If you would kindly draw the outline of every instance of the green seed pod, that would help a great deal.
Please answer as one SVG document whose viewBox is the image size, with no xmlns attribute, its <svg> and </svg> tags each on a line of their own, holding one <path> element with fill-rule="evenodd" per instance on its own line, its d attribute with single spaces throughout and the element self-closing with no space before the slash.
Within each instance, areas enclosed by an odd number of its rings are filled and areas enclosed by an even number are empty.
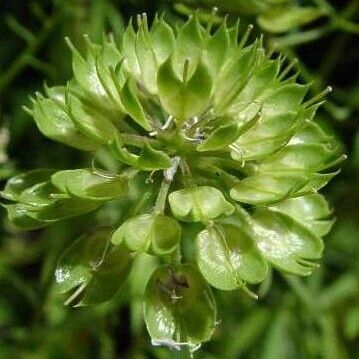
<svg viewBox="0 0 359 359">
<path fill-rule="evenodd" d="M 177 191 L 170 194 L 169 201 L 172 211 L 175 217 L 183 221 L 190 222 L 196 222 L 200 221 L 205 222 L 209 220 L 214 219 L 222 215 L 226 215 L 232 213 L 234 209 L 232 205 L 226 200 L 221 192 L 214 188 L 206 186 L 202 186 L 200 187 L 190 188 Z"/>
<path fill-rule="evenodd" d="M 213 333 L 216 323 L 216 305 L 212 293 L 210 289 L 200 274 L 193 266 L 187 265 L 181 265 L 174 268 L 166 266 L 158 268 L 152 275 L 147 285 L 144 301 L 144 315 L 146 324 L 154 345 L 163 345 L 173 348 L 179 349 L 183 346 L 188 346 L 191 351 L 198 349 L 201 343 L 209 340 Z"/>
<path fill-rule="evenodd" d="M 79 169 L 75 170 L 68 170 L 57 172 L 51 176 L 51 183 L 62 192 L 78 197 L 87 199 L 96 200 L 107 201 L 120 196 L 127 192 L 127 182 L 125 178 L 118 176 L 112 177 L 114 178 L 105 177 L 89 169 Z"/>
<path fill-rule="evenodd" d="M 59 261 L 55 272 L 57 288 L 60 293 L 70 293 L 68 298 L 65 304 L 71 304 L 75 301 L 77 306 L 84 305 L 101 303 L 107 301 L 113 297 L 123 284 L 128 275 L 132 258 L 129 252 L 122 246 L 113 247 L 110 243 L 111 231 L 104 229 L 100 229 L 88 235 L 86 234 L 77 239 L 63 254 Z"/>
<path fill-rule="evenodd" d="M 197 258 L 198 265 L 202 274 L 210 284 L 219 289 L 226 290 L 231 290 L 245 286 L 245 282 L 252 283 L 257 283 L 263 280 L 267 272 L 267 265 L 248 234 L 242 228 L 229 224 L 224 224 L 209 227 L 198 234 L 196 242 Z"/>
<path fill-rule="evenodd" d="M 253 217 L 253 228 L 258 248 L 264 257 L 273 265 L 281 270 L 292 274 L 305 275 L 311 274 L 316 265 L 313 261 L 321 257 L 323 246 L 322 240 L 316 235 L 289 216 L 282 213 L 263 209 L 256 212 Z"/>
<path fill-rule="evenodd" d="M 49 225 L 56 221 L 71 217 L 80 215 L 97 209 L 101 203 L 95 200 L 86 198 L 73 197 L 53 185 L 50 180 L 51 176 L 54 172 L 53 170 L 35 170 L 14 177 L 9 180 L 1 194 L 3 198 L 17 202 L 14 204 L 8 204 L 3 206 L 8 210 L 9 217 L 17 227 L 24 229 L 35 229 Z"/>
<path fill-rule="evenodd" d="M 141 252 L 146 252 L 150 254 L 159 255 L 169 254 L 177 248 L 181 237 L 181 227 L 176 220 L 171 217 L 166 216 L 162 214 L 143 214 L 129 219 L 118 228 L 112 237 L 112 244 L 119 245 L 123 240 L 130 251 Z"/>
</svg>

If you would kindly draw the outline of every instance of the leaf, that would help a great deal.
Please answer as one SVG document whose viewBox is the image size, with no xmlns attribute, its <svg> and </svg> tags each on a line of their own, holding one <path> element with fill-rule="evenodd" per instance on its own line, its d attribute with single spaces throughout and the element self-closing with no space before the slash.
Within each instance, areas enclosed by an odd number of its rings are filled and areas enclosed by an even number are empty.
<svg viewBox="0 0 359 359">
<path fill-rule="evenodd" d="M 113 244 L 118 245 L 124 242 L 131 251 L 140 252 L 146 252 L 150 254 L 159 255 L 169 254 L 177 248 L 181 237 L 181 228 L 177 221 L 171 217 L 160 214 L 144 214 L 130 218 L 117 229 L 113 235 L 111 240 Z"/>
<path fill-rule="evenodd" d="M 159 68 L 157 79 L 158 92 L 162 106 L 167 112 L 169 114 L 175 117 L 178 121 L 182 122 L 194 116 L 199 116 L 207 109 L 210 99 L 212 88 L 212 79 L 208 69 L 201 60 L 192 75 L 188 79 L 184 78 L 180 79 L 174 70 L 172 62 L 172 57 L 169 57 Z"/>
<path fill-rule="evenodd" d="M 278 308 L 272 317 L 270 325 L 266 329 L 267 333 L 261 338 L 262 345 L 262 359 L 272 359 L 287 358 L 291 356 L 293 352 L 293 343 L 289 335 L 292 324 L 297 318 L 294 317 L 295 313 L 290 311 L 286 308 Z"/>
<path fill-rule="evenodd" d="M 344 331 L 345 337 L 349 339 L 354 341 L 359 335 L 359 306 L 356 306 L 352 308 L 349 308 L 348 312 L 345 314 L 344 323 Z"/>
<path fill-rule="evenodd" d="M 288 273 L 307 276 L 311 274 L 316 265 L 313 261 L 320 258 L 323 250 L 323 244 L 320 238 L 313 234 L 298 222 L 285 214 L 264 209 L 255 211 L 253 218 L 253 229 L 257 246 L 264 257 L 274 266 L 280 270 Z"/>
<path fill-rule="evenodd" d="M 198 234 L 196 241 L 197 262 L 200 270 L 205 279 L 213 286 L 222 290 L 232 290 L 244 287 L 246 282 L 253 284 L 261 282 L 265 278 L 267 271 L 267 265 L 258 251 L 252 239 L 240 227 L 229 224 L 216 224 L 213 226 L 209 226 Z"/>
<path fill-rule="evenodd" d="M 46 137 L 69 146 L 88 151 L 92 151 L 97 149 L 101 146 L 96 142 L 83 135 L 77 128 L 73 122 L 65 106 L 64 94 L 64 90 L 62 87 L 58 96 L 61 100 L 55 100 L 38 96 L 37 100 L 34 104 L 33 109 L 33 117 L 39 129 Z"/>
<path fill-rule="evenodd" d="M 174 216 L 180 220 L 187 222 L 206 222 L 222 215 L 228 215 L 232 213 L 234 209 L 233 205 L 228 202 L 220 191 L 214 187 L 204 186 L 199 186 L 201 187 L 187 188 L 172 192 L 169 196 L 169 202 Z"/>
<path fill-rule="evenodd" d="M 94 200 L 107 201 L 126 194 L 128 189 L 126 180 L 123 177 L 117 176 L 110 178 L 106 177 L 95 172 L 90 169 L 78 169 L 74 170 L 68 170 L 57 172 L 51 176 L 51 182 L 61 191 L 81 198 Z"/>
<path fill-rule="evenodd" d="M 144 315 L 147 328 L 152 340 L 152 345 L 163 345 L 175 349 L 179 349 L 184 346 L 188 346 L 191 352 L 198 349 L 201 343 L 207 341 L 212 337 L 216 322 L 217 311 L 215 302 L 211 291 L 198 271 L 192 265 L 187 264 L 174 267 L 163 266 L 157 269 L 151 277 L 145 291 L 144 308 Z"/>
<path fill-rule="evenodd" d="M 325 14 L 322 9 L 310 6 L 303 7 L 285 6 L 277 6 L 262 14 L 257 19 L 258 23 L 264 30 L 275 33 L 280 33 L 289 31 L 295 28 L 312 22 Z"/>
<path fill-rule="evenodd" d="M 23 191 L 32 186 L 41 182 L 47 181 L 54 172 L 54 170 L 46 169 L 38 169 L 30 171 L 15 176 L 10 178 L 7 182 L 4 189 L 1 193 L 1 196 L 7 200 L 18 201 L 19 197 Z"/>
<path fill-rule="evenodd" d="M 277 202 L 294 194 L 304 186 L 309 181 L 306 177 L 299 175 L 301 174 L 295 175 L 289 173 L 289 174 L 278 175 L 274 174 L 259 174 L 246 178 L 235 185 L 230 191 L 231 197 L 237 201 L 250 204 L 256 205 L 269 204 Z"/>
<path fill-rule="evenodd" d="M 234 358 L 244 356 L 247 351 L 261 341 L 266 330 L 272 319 L 271 308 L 264 306 L 256 306 L 255 310 L 251 311 L 242 318 L 240 322 L 234 326 L 232 332 L 228 334 L 228 339 L 224 343 L 225 347 L 224 352 L 225 358 Z M 241 330 L 241 328 L 246 328 L 246 330 Z"/>
<path fill-rule="evenodd" d="M 300 197 L 286 199 L 271 207 L 271 210 L 278 211 L 291 217 L 306 227 L 314 234 L 321 237 L 327 234 L 330 230 L 333 224 L 334 220 L 330 218 L 332 212 L 330 209 L 328 204 L 323 196 L 317 193 L 313 194 L 310 194 Z"/>
<path fill-rule="evenodd" d="M 128 251 L 121 246 L 112 247 L 110 241 L 111 231 L 106 229 L 101 229 L 89 234 L 85 234 L 73 242 L 63 254 L 59 260 L 57 265 L 55 274 L 57 287 L 60 293 L 71 293 L 67 303 L 68 305 L 75 301 L 77 305 L 87 305 L 101 303 L 110 300 L 122 286 L 128 275 L 132 259 Z"/>
</svg>

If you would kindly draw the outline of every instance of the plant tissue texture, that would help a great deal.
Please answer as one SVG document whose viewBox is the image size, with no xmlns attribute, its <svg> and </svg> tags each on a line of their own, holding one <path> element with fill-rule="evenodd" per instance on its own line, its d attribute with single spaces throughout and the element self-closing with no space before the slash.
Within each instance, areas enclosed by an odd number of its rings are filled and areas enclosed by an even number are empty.
<svg viewBox="0 0 359 359">
<path fill-rule="evenodd" d="M 118 164 L 119 172 L 113 173 L 93 167 L 58 171 L 38 169 L 11 178 L 2 193 L 10 220 L 22 229 L 36 229 L 64 219 L 97 210 L 109 201 L 127 198 L 136 205 L 116 228 L 96 228 L 77 239 L 60 258 L 55 274 L 58 289 L 68 295 L 67 303 L 82 305 L 99 303 L 109 300 L 125 282 L 135 256 L 144 252 L 157 257 L 159 265 L 150 278 L 144 296 L 144 316 L 153 344 L 180 348 L 187 345 L 192 351 L 211 338 L 216 324 L 216 307 L 211 287 L 223 290 L 241 289 L 253 295 L 248 286 L 265 280 L 269 266 L 296 275 L 310 275 L 323 251 L 322 237 L 329 231 L 332 224 L 331 211 L 325 199 L 318 191 L 336 174 L 335 167 L 343 158 L 338 143 L 313 120 L 322 97 L 307 99 L 308 86 L 299 83 L 281 56 L 275 56 L 264 49 L 261 38 L 248 45 L 248 32 L 238 35 L 238 26 L 230 27 L 224 22 L 217 28 L 203 27 L 195 15 L 175 30 L 158 16 L 149 27 L 146 16 L 140 15 L 136 26 L 129 24 L 118 47 L 113 39 L 104 39 L 102 44 L 93 44 L 86 36 L 87 51 L 83 55 L 68 41 L 73 57 L 73 77 L 65 86 L 45 87 L 44 94 L 37 93 L 29 112 L 44 136 L 95 156 L 100 151 L 106 151 Z M 145 183 L 150 193 L 150 203 L 133 194 L 138 186 Z M 190 247 L 192 255 L 181 256 L 184 247 Z"/>
</svg>

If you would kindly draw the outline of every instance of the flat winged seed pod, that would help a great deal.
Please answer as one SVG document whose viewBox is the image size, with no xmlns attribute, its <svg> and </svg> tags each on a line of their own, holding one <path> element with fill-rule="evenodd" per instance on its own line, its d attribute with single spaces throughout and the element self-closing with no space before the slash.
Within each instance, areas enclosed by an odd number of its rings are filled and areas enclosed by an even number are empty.
<svg viewBox="0 0 359 359">
<path fill-rule="evenodd" d="M 154 344 L 180 349 L 184 346 L 195 348 L 211 337 L 216 321 L 216 309 L 209 285 L 221 290 L 243 290 L 255 297 L 249 286 L 265 280 L 269 266 L 287 274 L 310 275 L 324 251 L 322 237 L 329 231 L 333 222 L 331 209 L 319 191 L 338 172 L 336 168 L 343 158 L 339 144 L 315 122 L 315 114 L 325 93 L 311 99 L 307 97 L 308 85 L 298 83 L 283 64 L 283 56 L 275 57 L 264 49 L 261 38 L 247 45 L 248 32 L 241 37 L 237 27 L 228 27 L 225 20 L 217 29 L 202 26 L 195 15 L 175 30 L 158 16 L 149 27 L 146 15 L 140 15 L 136 26 L 130 22 L 118 46 L 112 38 L 103 40 L 103 44 L 93 44 L 86 36 L 87 51 L 83 55 L 68 41 L 73 57 L 73 77 L 65 86 L 47 87 L 33 99 L 33 109 L 28 109 L 40 131 L 50 139 L 89 153 L 95 160 L 100 152 L 109 156 L 119 169 L 116 173 L 94 167 L 58 171 L 37 169 L 11 178 L 2 191 L 10 221 L 22 229 L 41 228 L 60 220 L 97 210 L 109 201 L 117 201 L 121 219 L 109 230 L 94 230 L 75 241 L 60 259 L 56 274 L 59 291 L 70 295 L 66 303 L 90 304 L 109 300 L 125 280 L 134 256 L 149 254 L 167 262 L 150 277 L 144 300 L 145 319 Z M 187 253 L 196 253 L 194 261 L 181 253 L 184 246 L 192 248 Z M 129 210 L 120 212 L 124 200 L 131 204 Z M 196 235 L 188 237 L 188 228 L 192 228 Z"/>
</svg>

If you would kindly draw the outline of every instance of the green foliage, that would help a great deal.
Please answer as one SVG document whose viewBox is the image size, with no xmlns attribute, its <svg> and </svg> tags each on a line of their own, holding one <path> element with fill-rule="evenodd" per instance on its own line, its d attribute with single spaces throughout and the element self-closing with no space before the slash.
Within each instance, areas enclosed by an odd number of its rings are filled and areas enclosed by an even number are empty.
<svg viewBox="0 0 359 359">
<path fill-rule="evenodd" d="M 283 357 L 352 358 L 358 336 L 357 227 L 357 145 L 355 65 L 355 49 L 350 34 L 358 33 L 356 2 L 336 7 L 326 1 L 199 1 L 183 1 L 186 5 L 131 0 L 131 4 L 116 0 L 72 1 L 36 0 L 23 7 L 15 3 L 0 4 L 2 25 L 0 92 L 1 96 L 0 168 L 2 179 L 12 176 L 1 193 L 8 213 L 0 238 L 0 351 L 0 357 L 53 358 L 86 357 L 183 358 L 211 339 L 196 355 L 200 358 Z M 27 107 L 41 133 L 54 142 L 41 138 L 19 108 L 26 102 L 25 95 L 38 89 L 44 77 L 66 86 L 47 87 Z M 351 159 L 333 185 L 327 186 L 325 197 L 317 192 L 336 175 L 342 149 L 332 127 L 345 143 Z M 255 22 L 268 34 L 262 39 L 247 44 L 251 28 L 245 31 L 246 22 Z M 74 77 L 67 82 L 70 64 L 66 55 L 63 36 L 70 36 Z M 122 19 L 148 8 L 149 20 L 142 15 L 125 30 Z M 321 108 L 323 94 L 315 97 L 329 80 L 335 90 Z M 185 25 L 178 13 L 189 14 L 201 7 Z M 166 21 L 152 13 L 155 8 L 165 10 Z M 273 53 L 273 46 L 286 54 L 288 60 Z M 43 167 L 52 170 L 33 170 L 17 176 L 19 171 Z M 319 267 L 324 235 L 326 250 Z M 147 345 L 146 325 L 154 346 Z M 309 276 L 302 280 L 286 273 Z M 233 24 L 242 13 L 240 25 Z M 30 234 L 18 229 L 35 229 Z M 219 12 L 210 12 L 214 4 Z M 311 42 L 311 46 L 295 46 Z M 214 287 L 214 297 L 208 285 Z"/>
<path fill-rule="evenodd" d="M 202 228 L 195 241 L 196 261 L 205 280 L 214 287 L 224 290 L 242 289 L 256 297 L 247 286 L 265 280 L 269 264 L 284 272 L 301 275 L 310 275 L 323 250 L 321 236 L 329 231 L 331 221 L 322 222 L 322 228 L 313 230 L 312 218 L 316 220 L 330 216 L 324 197 L 316 197 L 312 203 L 323 206 L 306 210 L 310 193 L 314 193 L 324 185 L 316 176 L 331 176 L 326 170 L 338 164 L 342 159 L 339 145 L 312 121 L 321 96 L 305 101 L 308 86 L 296 83 L 296 76 L 287 76 L 281 58 L 273 58 L 265 52 L 261 39 L 246 46 L 246 35 L 239 43 L 231 34 L 238 31 L 237 27 L 228 27 L 225 22 L 213 33 L 201 25 L 197 16 L 192 17 L 175 32 L 162 18 L 157 18 L 149 29 L 146 15 L 138 16 L 137 31 L 130 23 L 122 39 L 122 44 L 118 49 L 113 39 L 104 39 L 101 45 L 92 44 L 87 36 L 85 57 L 68 41 L 73 57 L 73 77 L 65 87 L 45 88 L 46 96 L 38 94 L 30 113 L 43 134 L 53 140 L 93 153 L 95 160 L 99 148 L 120 164 L 118 172 L 113 174 L 95 168 L 68 170 L 57 172 L 35 171 L 10 179 L 2 196 L 15 203 L 8 205 L 9 218 L 18 226 L 27 229 L 50 225 L 56 221 L 90 212 L 119 197 L 136 204 L 130 190 L 137 178 L 142 182 L 141 172 L 152 171 L 153 191 L 158 191 L 157 199 L 151 208 L 140 202 L 136 205 L 135 215 L 129 212 L 110 240 L 110 232 L 100 229 L 79 238 L 65 252 L 56 269 L 56 277 L 59 289 L 70 294 L 66 302 L 82 305 L 107 301 L 115 294 L 127 275 L 133 253 L 146 253 L 162 257 L 171 253 L 166 269 L 159 269 L 151 278 L 146 291 L 144 306 L 147 327 L 154 343 L 180 347 L 185 344 L 192 350 L 211 337 L 215 324 L 214 304 L 203 278 L 181 260 L 182 226 L 186 223 L 200 223 Z M 288 215 L 284 207 L 294 201 Z M 198 297 L 199 305 L 191 307 Z M 224 50 L 218 44 L 224 40 Z M 252 206 L 245 209 L 239 204 Z"/>
</svg>

